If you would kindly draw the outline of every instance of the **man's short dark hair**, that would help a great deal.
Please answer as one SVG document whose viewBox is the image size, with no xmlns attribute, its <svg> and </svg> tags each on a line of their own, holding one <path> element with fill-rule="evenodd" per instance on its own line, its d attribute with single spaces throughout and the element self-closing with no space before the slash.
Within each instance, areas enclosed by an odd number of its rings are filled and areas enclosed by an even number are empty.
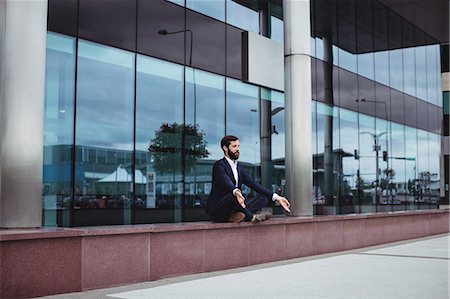
<svg viewBox="0 0 450 299">
<path fill-rule="evenodd" d="M 238 137 L 231 135 L 226 135 L 228 136 L 224 136 L 221 141 L 221 148 L 223 149 L 224 146 L 228 148 L 231 142 L 231 141 L 235 141 L 239 140 Z"/>
</svg>

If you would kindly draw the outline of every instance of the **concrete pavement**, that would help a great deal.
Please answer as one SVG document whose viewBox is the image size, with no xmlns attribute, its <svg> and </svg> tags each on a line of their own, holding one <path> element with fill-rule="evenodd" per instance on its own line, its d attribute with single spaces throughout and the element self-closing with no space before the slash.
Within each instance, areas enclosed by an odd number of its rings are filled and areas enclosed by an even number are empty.
<svg viewBox="0 0 450 299">
<path fill-rule="evenodd" d="M 194 299 L 211 298 L 248 298 L 368 298 L 449 299 L 449 280 L 450 258 L 449 250 L 450 234 L 435 236 L 349 251 L 290 260 L 234 269 L 173 278 L 112 288 L 43 297 L 39 298 L 107 298 L 111 299 L 118 298 L 128 299 L 153 298 L 173 299 L 178 298 Z"/>
</svg>

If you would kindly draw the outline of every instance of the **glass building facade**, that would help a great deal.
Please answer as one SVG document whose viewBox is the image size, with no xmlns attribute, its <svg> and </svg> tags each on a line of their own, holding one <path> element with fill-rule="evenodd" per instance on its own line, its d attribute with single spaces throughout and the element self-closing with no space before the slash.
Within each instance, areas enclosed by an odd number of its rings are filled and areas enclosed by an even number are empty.
<svg viewBox="0 0 450 299">
<path fill-rule="evenodd" d="M 44 152 L 43 224 L 47 226 L 76 226 L 194 221 L 208 219 L 204 209 L 211 186 L 212 164 L 223 156 L 219 140 L 226 134 L 239 135 L 242 151 L 240 162 L 255 179 L 280 194 L 284 194 L 285 180 L 284 96 L 282 91 L 243 82 L 242 33 L 248 31 L 266 36 L 276 43 L 283 43 L 282 1 L 186 0 L 49 0 L 47 46 Z M 313 124 L 313 200 L 315 214 L 340 214 L 423 209 L 435 208 L 439 203 L 440 157 L 443 101 L 440 77 L 441 67 L 441 50 L 437 41 L 377 1 L 324 1 L 311 1 L 311 39 Z M 262 128 L 266 107 L 270 107 L 270 143 L 266 143 Z M 252 190 L 243 190 L 248 196 Z"/>
</svg>

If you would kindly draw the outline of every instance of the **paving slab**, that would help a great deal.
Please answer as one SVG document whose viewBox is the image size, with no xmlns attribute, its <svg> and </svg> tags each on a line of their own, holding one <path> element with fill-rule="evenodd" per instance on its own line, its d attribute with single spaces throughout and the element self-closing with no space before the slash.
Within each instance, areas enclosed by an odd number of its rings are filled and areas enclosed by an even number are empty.
<svg viewBox="0 0 450 299">
<path fill-rule="evenodd" d="M 449 273 L 450 265 L 449 252 L 450 234 L 436 236 L 379 247 L 285 261 L 229 270 L 192 275 L 114 288 L 44 297 L 42 298 L 110 298 L 134 299 L 149 298 L 168 299 L 183 298 L 188 299 L 219 298 L 248 299 L 254 298 L 269 299 L 278 298 L 282 299 L 315 298 L 368 298 L 449 299 Z"/>
</svg>

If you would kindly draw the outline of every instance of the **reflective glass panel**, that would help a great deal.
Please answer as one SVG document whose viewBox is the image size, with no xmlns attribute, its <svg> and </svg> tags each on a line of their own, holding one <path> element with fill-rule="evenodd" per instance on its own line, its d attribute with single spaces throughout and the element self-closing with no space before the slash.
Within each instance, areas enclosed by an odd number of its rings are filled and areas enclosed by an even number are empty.
<svg viewBox="0 0 450 299">
<path fill-rule="evenodd" d="M 382 194 L 388 204 L 393 204 L 393 210 L 403 210 L 407 200 L 406 194 L 407 194 L 406 166 L 405 153 L 405 129 L 403 125 L 392 123 L 391 126 L 391 132 L 390 136 L 391 143 L 390 150 L 387 151 L 387 167 L 383 174 L 385 181 L 386 191 Z M 383 160 L 384 162 L 384 155 Z"/>
<path fill-rule="evenodd" d="M 198 0 L 186 0 L 186 7 L 206 15 L 212 17 L 221 21 L 225 21 L 225 0 L 216 0 L 212 1 Z"/>
<path fill-rule="evenodd" d="M 260 162 L 260 153 L 259 118 L 259 114 L 263 112 L 258 108 L 258 87 L 240 82 L 240 81 L 232 79 L 227 79 L 227 90 L 226 94 L 227 100 L 226 117 L 226 135 L 233 135 L 238 137 L 240 141 L 241 152 L 239 157 L 239 161 L 247 164 L 251 167 L 256 169 Z M 256 173 L 255 169 L 252 173 Z"/>
<path fill-rule="evenodd" d="M 283 43 L 284 41 L 283 21 L 277 17 L 271 16 L 271 39 L 280 43 Z"/>
<path fill-rule="evenodd" d="M 216 73 L 225 75 L 225 40 L 225 32 L 226 24 L 217 21 L 192 11 L 186 10 L 186 28 L 192 32 L 192 52 L 190 55 L 186 50 L 186 61 L 190 61 L 192 59 L 191 67 L 196 67 Z M 210 1 L 194 1 L 197 3 Z M 210 3 L 216 3 L 214 0 Z"/>
<path fill-rule="evenodd" d="M 183 192 L 182 183 L 182 155 L 183 113 L 183 67 L 179 65 L 149 57 L 138 55 L 137 60 L 136 113 L 136 144 L 135 177 L 135 223 L 164 222 L 180 221 L 175 217 L 174 208 L 179 208 Z"/>
<path fill-rule="evenodd" d="M 239 28 L 244 29 L 251 32 L 259 33 L 259 17 L 258 12 L 254 10 L 236 2 L 232 0 L 226 0 L 227 18 L 227 23 L 235 26 Z"/>
<path fill-rule="evenodd" d="M 212 167 L 215 161 L 223 158 L 223 152 L 220 146 L 220 142 L 225 133 L 225 78 L 221 76 L 190 68 L 186 68 L 185 77 L 186 98 L 185 109 L 185 125 L 197 134 L 186 134 L 185 139 L 185 202 L 192 203 L 200 202 L 203 208 L 199 210 L 197 209 L 192 211 L 195 215 L 186 210 L 185 215 L 185 220 L 189 220 L 198 219 L 198 217 L 204 217 L 204 207 L 212 186 Z M 196 150 L 192 150 L 195 144 L 197 144 Z"/>
<path fill-rule="evenodd" d="M 430 192 L 430 204 L 438 204 L 440 197 L 440 168 L 441 146 L 441 136 L 433 133 L 429 133 L 429 155 L 430 177 L 430 186 L 429 184 Z"/>
<path fill-rule="evenodd" d="M 416 91 L 417 97 L 424 100 L 425 101 L 427 101 L 427 76 L 425 75 L 427 71 L 426 68 L 427 64 L 426 51 L 425 47 L 421 46 L 423 47 L 417 47 L 415 48 L 416 74 Z"/>
<path fill-rule="evenodd" d="M 400 91 L 403 91 L 403 60 L 402 51 L 403 50 L 399 49 L 397 50 L 393 50 L 389 51 L 389 55 L 390 75 L 390 87 L 394 88 Z"/>
<path fill-rule="evenodd" d="M 43 154 L 43 226 L 69 226 L 69 213 L 72 190 L 72 162 L 73 138 L 74 112 L 75 54 L 75 38 L 49 32 L 47 34 L 46 69 L 45 92 Z"/>
<path fill-rule="evenodd" d="M 416 96 L 416 83 L 415 60 L 415 48 L 405 48 L 404 50 L 403 48 L 404 76 L 404 89 L 405 93 L 407 93 L 411 95 Z"/>
<path fill-rule="evenodd" d="M 418 142 L 418 152 L 417 169 L 418 167 L 417 176 L 417 200 L 419 205 L 429 204 L 430 194 L 431 174 L 429 164 L 430 159 L 429 150 L 429 143 L 428 132 L 421 130 L 417 130 Z"/>
<path fill-rule="evenodd" d="M 339 138 L 338 132 L 339 132 L 338 110 L 328 105 L 321 103 L 317 103 L 317 154 L 313 157 L 317 166 L 316 188 L 315 197 L 313 203 L 316 207 L 317 214 L 339 214 L 339 203 L 337 175 L 340 163 L 338 155 L 340 154 L 337 149 Z"/>
<path fill-rule="evenodd" d="M 359 160 L 360 164 L 359 187 L 362 192 L 360 201 L 361 203 L 361 207 L 360 212 L 376 212 L 375 206 L 379 201 L 380 196 L 379 177 L 380 172 L 379 170 L 380 166 L 378 164 L 379 160 L 377 158 L 376 160 L 377 152 L 380 156 L 380 152 L 376 150 L 375 143 L 376 141 L 378 145 L 378 138 L 375 129 L 375 118 L 370 116 L 359 114 Z"/>
<path fill-rule="evenodd" d="M 406 176 L 405 180 L 406 184 L 406 192 L 407 196 L 406 198 L 408 207 L 406 208 L 412 210 L 416 209 L 415 206 L 416 202 L 418 199 L 418 192 L 417 169 L 417 129 L 410 127 L 405 127 L 405 164 Z"/>
<path fill-rule="evenodd" d="M 440 85 L 437 81 L 441 79 L 437 77 L 440 73 L 438 50 L 438 46 L 434 45 L 426 46 L 427 68 L 426 66 L 427 72 L 427 90 L 428 102 L 433 103 L 431 104 L 438 105 L 438 92 L 442 92 L 439 89 Z"/>
<path fill-rule="evenodd" d="M 78 50 L 77 104 L 76 118 L 75 197 L 74 226 L 105 224 L 122 224 L 131 222 L 131 206 L 133 135 L 134 113 L 134 54 L 129 52 L 97 44 L 79 39 Z"/>
<path fill-rule="evenodd" d="M 374 66 L 374 54 L 372 53 L 366 53 L 364 54 L 360 54 L 357 56 L 358 70 L 358 74 L 367 78 L 374 80 L 375 76 Z"/>
<path fill-rule="evenodd" d="M 389 86 L 390 79 L 389 78 L 389 55 L 387 51 L 381 51 L 379 52 L 375 52 L 375 81 L 376 81 L 383 84 L 387 86 Z"/>
<path fill-rule="evenodd" d="M 334 151 L 339 167 L 337 167 L 338 173 L 339 195 L 340 213 L 343 214 L 354 213 L 359 211 L 359 200 L 360 190 L 358 190 L 359 165 L 358 158 L 358 113 L 344 109 L 339 109 L 339 131 L 335 131 L 335 135 L 339 135 L 339 140 L 334 147 Z"/>
<path fill-rule="evenodd" d="M 189 63 L 191 35 L 188 31 L 183 31 L 185 28 L 185 10 L 184 8 L 164 0 L 153 0 L 149 1 L 143 0 L 138 0 L 138 7 L 139 9 L 137 27 L 137 51 L 140 53 L 182 64 Z M 168 34 L 164 35 L 160 33 L 165 30 Z"/>
</svg>

